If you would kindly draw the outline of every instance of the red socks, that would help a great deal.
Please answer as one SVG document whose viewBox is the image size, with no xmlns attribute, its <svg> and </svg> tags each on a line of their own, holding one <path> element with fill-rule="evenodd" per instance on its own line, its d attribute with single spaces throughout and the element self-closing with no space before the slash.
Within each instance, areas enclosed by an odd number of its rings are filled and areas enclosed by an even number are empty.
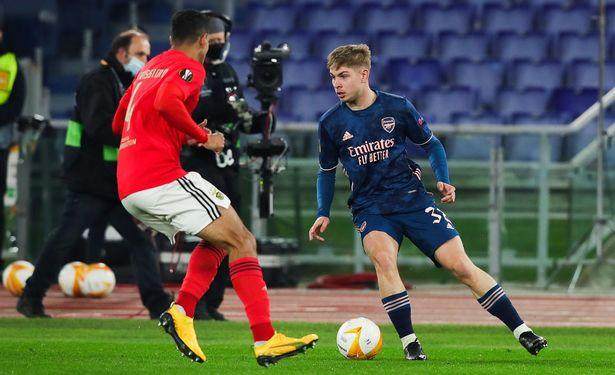
<svg viewBox="0 0 615 375">
<path fill-rule="evenodd" d="M 225 251 L 214 247 L 201 241 L 192 252 L 185 277 L 182 283 L 176 302 L 179 305 L 185 310 L 187 316 L 194 317 L 196 305 L 200 299 L 208 289 L 217 272 L 222 261 L 226 255 Z"/>
<path fill-rule="evenodd" d="M 230 277 L 234 288 L 238 296 L 244 305 L 245 310 L 248 318 L 255 342 L 260 341 L 267 341 L 273 336 L 275 332 L 272 326 L 270 316 L 270 305 L 266 285 L 263 279 L 262 270 L 256 257 L 245 257 L 236 260 L 230 263 Z"/>
</svg>

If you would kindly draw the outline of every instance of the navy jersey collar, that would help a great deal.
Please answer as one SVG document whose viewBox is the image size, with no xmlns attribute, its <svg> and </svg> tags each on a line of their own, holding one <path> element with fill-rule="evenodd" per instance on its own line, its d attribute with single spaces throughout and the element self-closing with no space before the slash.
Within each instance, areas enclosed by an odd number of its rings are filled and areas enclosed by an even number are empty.
<svg viewBox="0 0 615 375">
<path fill-rule="evenodd" d="M 362 116 L 370 115 L 371 114 L 375 111 L 379 104 L 381 98 L 380 91 L 376 90 L 373 90 L 376 95 L 376 99 L 375 100 L 371 105 L 364 109 L 358 110 L 352 110 L 344 101 L 343 104 L 345 109 L 351 113 L 355 115 Z"/>
</svg>

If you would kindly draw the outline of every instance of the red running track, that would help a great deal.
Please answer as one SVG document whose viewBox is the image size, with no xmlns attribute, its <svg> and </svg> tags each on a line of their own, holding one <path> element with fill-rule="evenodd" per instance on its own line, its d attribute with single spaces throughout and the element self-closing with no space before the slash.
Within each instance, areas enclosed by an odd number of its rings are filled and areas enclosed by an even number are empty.
<svg viewBox="0 0 615 375">
<path fill-rule="evenodd" d="M 388 323 L 388 318 L 381 305 L 377 291 L 321 290 L 293 289 L 271 289 L 270 293 L 272 318 L 277 321 L 341 322 L 357 316 L 365 316 L 379 323 Z M 572 295 L 549 293 L 529 293 L 525 291 L 513 291 L 509 295 L 522 316 L 532 326 L 602 326 L 615 327 L 615 295 Z M 466 289 L 419 286 L 409 292 L 413 311 L 413 323 L 446 323 L 492 325 L 501 323 L 483 310 Z M 71 298 L 65 297 L 56 287 L 52 288 L 44 302 L 48 313 L 55 317 L 64 318 L 148 318 L 147 312 L 141 305 L 136 287 L 129 285 L 119 285 L 109 297 L 102 299 Z M 227 289 L 226 298 L 220 310 L 231 320 L 242 321 L 246 320 L 241 303 L 232 289 Z M 20 316 L 15 310 L 16 298 L 12 296 L 4 289 L 0 289 L 0 317 L 16 317 Z"/>
</svg>

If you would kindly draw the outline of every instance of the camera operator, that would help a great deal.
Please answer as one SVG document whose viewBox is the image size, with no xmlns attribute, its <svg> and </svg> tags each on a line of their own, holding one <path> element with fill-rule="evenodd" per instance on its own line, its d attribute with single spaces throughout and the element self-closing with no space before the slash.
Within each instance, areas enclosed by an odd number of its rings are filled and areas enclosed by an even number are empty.
<svg viewBox="0 0 615 375">
<path fill-rule="evenodd" d="M 150 46 L 148 36 L 136 30 L 127 30 L 114 38 L 110 51 L 98 67 L 83 76 L 76 91 L 76 104 L 74 113 L 67 130 L 64 153 L 64 173 L 68 189 L 62 215 L 58 224 L 48 237 L 36 263 L 33 275 L 28 279 L 24 291 L 17 304 L 17 311 L 28 317 L 49 317 L 45 312 L 42 301 L 51 284 L 55 282 L 60 268 L 68 261 L 67 256 L 79 241 L 85 229 L 100 225 L 106 218 L 127 242 L 131 250 L 130 256 L 142 302 L 149 311 L 151 318 L 157 318 L 169 305 L 171 298 L 164 291 L 158 266 L 152 245 L 119 201 L 116 180 L 117 156 L 120 138 L 112 133 L 112 121 L 120 99 L 133 78 L 149 58 Z"/>
<path fill-rule="evenodd" d="M 199 123 L 206 119 L 209 128 L 224 133 L 226 145 L 223 151 L 217 155 L 201 147 L 190 147 L 186 153 L 183 163 L 187 169 L 197 171 L 229 197 L 234 207 L 239 211 L 241 200 L 239 192 L 239 132 L 253 134 L 261 132 L 269 116 L 267 112 L 261 112 L 250 109 L 245 101 L 237 74 L 231 65 L 225 61 L 230 45 L 229 40 L 232 24 L 231 20 L 224 15 L 211 11 L 203 11 L 216 19 L 217 31 L 208 35 L 209 49 L 205 61 L 206 79 L 200 95 L 200 100 L 193 114 L 194 120 Z M 229 271 L 227 257 L 222 263 L 212 284 L 197 306 L 196 319 L 205 319 L 224 320 L 224 316 L 217 310 L 222 302 Z"/>
</svg>

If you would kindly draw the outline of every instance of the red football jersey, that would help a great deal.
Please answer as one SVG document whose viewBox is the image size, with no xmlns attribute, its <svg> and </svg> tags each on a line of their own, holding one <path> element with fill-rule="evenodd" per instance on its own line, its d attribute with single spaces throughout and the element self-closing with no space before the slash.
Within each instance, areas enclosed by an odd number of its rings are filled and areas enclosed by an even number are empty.
<svg viewBox="0 0 615 375">
<path fill-rule="evenodd" d="M 187 135 L 203 143 L 207 141 L 207 132 L 196 124 L 190 116 L 198 102 L 200 91 L 205 79 L 205 71 L 203 65 L 179 50 L 169 50 L 152 59 L 142 68 L 120 102 L 113 124 L 113 131 L 122 135 L 118 159 L 117 175 L 119 196 L 122 199 L 135 192 L 163 185 L 179 178 L 186 174 L 180 164 L 180 152 Z"/>
</svg>

